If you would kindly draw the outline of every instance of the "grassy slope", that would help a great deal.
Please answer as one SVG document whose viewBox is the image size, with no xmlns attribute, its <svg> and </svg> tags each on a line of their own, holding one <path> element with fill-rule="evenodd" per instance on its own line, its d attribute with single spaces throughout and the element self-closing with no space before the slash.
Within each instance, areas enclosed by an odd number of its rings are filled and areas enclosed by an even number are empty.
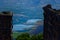
<svg viewBox="0 0 60 40">
<path fill-rule="evenodd" d="M 22 33 L 20 32 L 13 32 L 12 37 L 15 38 Z"/>
<path fill-rule="evenodd" d="M 23 33 L 26 33 L 24 32 L 13 32 L 12 35 L 13 38 L 17 38 L 17 36 Z"/>
</svg>

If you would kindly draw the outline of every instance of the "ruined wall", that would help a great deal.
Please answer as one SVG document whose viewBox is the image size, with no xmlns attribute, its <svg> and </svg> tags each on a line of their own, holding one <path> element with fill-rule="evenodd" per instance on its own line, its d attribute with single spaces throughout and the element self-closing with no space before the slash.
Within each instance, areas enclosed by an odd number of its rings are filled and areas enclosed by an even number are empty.
<svg viewBox="0 0 60 40">
<path fill-rule="evenodd" d="M 12 15 L 8 14 L 10 13 L 6 14 L 5 13 L 7 12 L 2 12 L 4 13 L 0 14 L 0 40 L 11 40 L 11 36 L 12 26 Z"/>
<path fill-rule="evenodd" d="M 60 10 L 53 9 L 52 10 L 51 5 L 46 5 L 48 6 L 43 7 L 44 13 L 44 40 L 60 40 Z"/>
</svg>

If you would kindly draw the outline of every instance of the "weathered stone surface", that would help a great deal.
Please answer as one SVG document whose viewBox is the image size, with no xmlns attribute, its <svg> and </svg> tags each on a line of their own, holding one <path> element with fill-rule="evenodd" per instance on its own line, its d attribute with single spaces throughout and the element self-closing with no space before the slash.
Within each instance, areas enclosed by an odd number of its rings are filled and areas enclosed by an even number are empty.
<svg viewBox="0 0 60 40">
<path fill-rule="evenodd" d="M 0 14 L 0 40 L 11 40 L 11 36 L 12 26 L 12 15 L 8 14 L 4 14 L 7 13 L 5 12 L 2 14 Z"/>
<path fill-rule="evenodd" d="M 60 16 L 59 13 L 60 15 L 60 10 L 52 9 L 51 5 L 46 5 L 48 6 L 43 7 L 44 13 L 44 40 L 60 40 Z"/>
</svg>

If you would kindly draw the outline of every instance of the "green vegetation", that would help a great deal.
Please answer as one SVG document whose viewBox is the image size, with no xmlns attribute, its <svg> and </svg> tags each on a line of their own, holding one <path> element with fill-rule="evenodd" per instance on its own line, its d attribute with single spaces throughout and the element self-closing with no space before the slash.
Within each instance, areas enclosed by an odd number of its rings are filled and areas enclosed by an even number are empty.
<svg viewBox="0 0 60 40">
<path fill-rule="evenodd" d="M 12 38 L 15 38 L 19 35 L 21 34 L 18 32 L 13 32 L 12 36 L 14 37 Z"/>
<path fill-rule="evenodd" d="M 16 40 L 43 40 L 43 35 L 44 34 L 40 33 L 37 35 L 32 35 L 32 36 L 27 33 L 23 33 L 17 37 Z"/>
<path fill-rule="evenodd" d="M 24 32 L 13 32 L 12 35 L 13 38 L 17 38 L 19 35 L 23 33 Z"/>
</svg>

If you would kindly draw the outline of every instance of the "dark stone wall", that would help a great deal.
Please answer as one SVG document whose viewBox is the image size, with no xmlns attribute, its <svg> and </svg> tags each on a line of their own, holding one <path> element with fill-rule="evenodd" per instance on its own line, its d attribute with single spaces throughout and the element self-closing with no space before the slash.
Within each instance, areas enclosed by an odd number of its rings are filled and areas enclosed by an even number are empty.
<svg viewBox="0 0 60 40">
<path fill-rule="evenodd" d="M 44 40 L 60 40 L 60 14 L 59 16 L 60 12 L 60 10 L 58 13 L 58 10 L 54 9 L 52 9 L 51 5 L 46 5 L 48 6 L 43 7 L 44 13 Z"/>
<path fill-rule="evenodd" d="M 0 14 L 0 40 L 11 40 L 11 36 L 12 28 L 12 15 L 6 15 L 2 14 L 4 15 Z"/>
</svg>

